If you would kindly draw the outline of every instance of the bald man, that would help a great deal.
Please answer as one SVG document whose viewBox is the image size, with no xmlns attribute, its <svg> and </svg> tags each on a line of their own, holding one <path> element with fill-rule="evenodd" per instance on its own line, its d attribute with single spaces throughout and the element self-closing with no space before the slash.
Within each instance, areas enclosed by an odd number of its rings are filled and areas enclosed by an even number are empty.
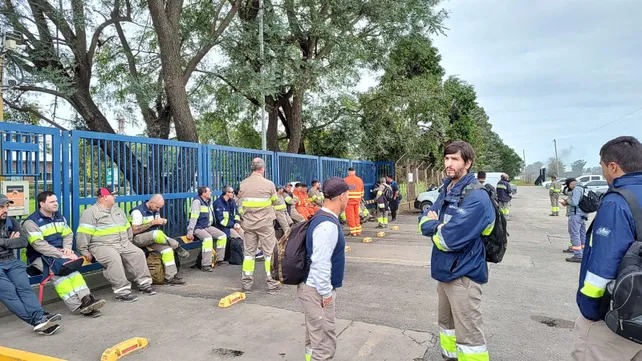
<svg viewBox="0 0 642 361">
<path fill-rule="evenodd" d="M 159 211 L 164 205 L 164 200 L 163 196 L 159 194 L 155 194 L 148 201 L 143 203 L 131 210 L 133 238 L 133 243 L 137 246 L 142 248 L 149 247 L 153 250 L 160 253 L 162 262 L 165 269 L 165 279 L 164 284 L 169 285 L 183 285 L 186 283 L 179 277 L 177 277 L 178 270 L 175 262 L 174 249 L 181 258 L 187 258 L 190 253 L 180 247 L 179 242 L 169 237 L 160 229 L 167 223 L 167 219 L 160 217 Z"/>
</svg>

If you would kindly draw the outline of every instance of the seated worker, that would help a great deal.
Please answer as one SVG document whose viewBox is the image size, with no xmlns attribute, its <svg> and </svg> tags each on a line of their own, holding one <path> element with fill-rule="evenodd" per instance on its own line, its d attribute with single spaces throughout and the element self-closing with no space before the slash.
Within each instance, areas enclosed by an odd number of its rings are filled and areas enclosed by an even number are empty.
<svg viewBox="0 0 642 361">
<path fill-rule="evenodd" d="M 306 220 L 312 217 L 313 213 L 313 207 L 310 203 L 307 194 L 307 185 L 302 183 L 298 183 L 295 185 L 294 196 L 299 200 L 295 207 L 298 213 Z"/>
<path fill-rule="evenodd" d="M 157 293 L 152 287 L 152 278 L 146 263 L 145 253 L 139 248 L 132 244 L 133 233 L 128 220 L 123 211 L 115 205 L 115 193 L 110 189 L 103 187 L 96 192 L 97 200 L 95 204 L 85 209 L 80 217 L 76 237 L 78 251 L 88 260 L 92 260 L 93 256 L 104 268 L 103 274 L 110 283 L 118 301 L 125 302 L 134 302 L 138 300 L 137 296 L 133 295 L 131 291 L 131 284 L 127 277 L 128 274 L 132 276 L 138 287 L 140 292 L 149 295 L 153 295 Z"/>
<path fill-rule="evenodd" d="M 37 210 L 25 220 L 23 227 L 28 236 L 29 245 L 27 249 L 27 255 L 29 264 L 40 271 L 44 278 L 53 273 L 52 282 L 57 293 L 71 312 L 79 311 L 82 315 L 95 318 L 101 315 L 99 309 L 105 305 L 105 301 L 101 299 L 96 299 L 91 293 L 82 275 L 78 271 L 84 263 L 84 258 L 77 255 L 72 249 L 74 236 L 64 217 L 57 212 L 59 207 L 57 197 L 53 192 L 45 191 L 37 195 L 36 202 Z"/>
<path fill-rule="evenodd" d="M 283 192 L 284 196 L 284 200 L 286 204 L 286 208 L 289 215 L 294 223 L 304 222 L 305 220 L 302 215 L 300 215 L 296 209 L 296 205 L 298 202 L 298 198 L 293 195 L 292 187 L 293 188 L 291 183 L 289 183 L 284 186 L 284 190 Z"/>
<path fill-rule="evenodd" d="M 184 285 L 185 283 L 181 278 L 177 276 L 178 271 L 175 260 L 174 251 L 182 258 L 188 258 L 190 253 L 181 247 L 178 241 L 167 236 L 160 228 L 167 223 L 167 219 L 161 218 L 159 212 L 164 205 L 164 200 L 163 196 L 159 194 L 154 194 L 148 201 L 141 204 L 130 211 L 132 219 L 133 243 L 140 248 L 150 247 L 153 251 L 159 252 L 161 256 L 161 260 L 165 270 L 164 285 Z"/>
<path fill-rule="evenodd" d="M 214 203 L 214 208 L 216 224 L 216 228 L 224 232 L 227 238 L 236 238 L 243 239 L 243 231 L 240 225 L 240 217 L 234 197 L 234 189 L 230 186 L 225 186 L 221 195 Z"/>
<path fill-rule="evenodd" d="M 194 235 L 202 240 L 201 253 L 201 270 L 207 272 L 212 272 L 212 254 L 214 246 L 213 239 L 216 238 L 216 256 L 215 265 L 226 265 L 229 263 L 224 260 L 227 237 L 224 232 L 214 227 L 214 213 L 212 209 L 211 198 L 211 191 L 209 187 L 201 186 L 197 190 L 198 196 L 192 202 L 190 214 L 190 220 L 187 231 L 187 238 L 190 240 L 194 239 Z"/>
<path fill-rule="evenodd" d="M 324 197 L 321 191 L 321 183 L 317 180 L 313 180 L 311 184 L 311 188 L 307 193 L 309 201 L 313 209 L 313 215 L 317 211 L 323 207 L 323 201 Z"/>
<path fill-rule="evenodd" d="M 3 194 L 0 194 L 0 302 L 11 312 L 25 322 L 35 327 L 33 331 L 45 335 L 53 335 L 61 326 L 57 324 L 62 318 L 60 314 L 50 315 L 42 308 L 36 295 L 31 288 L 26 269 L 26 265 L 15 257 L 15 250 L 27 247 L 28 241 L 26 234 L 19 223 L 12 217 L 8 216 L 9 205 L 14 203 Z"/>
<path fill-rule="evenodd" d="M 293 222 L 289 215 L 287 211 L 287 205 L 284 198 L 285 198 L 284 187 L 278 185 L 277 190 L 277 199 L 276 203 L 273 207 L 275 211 L 276 221 L 278 225 L 284 234 L 288 231 L 290 227 Z"/>
</svg>

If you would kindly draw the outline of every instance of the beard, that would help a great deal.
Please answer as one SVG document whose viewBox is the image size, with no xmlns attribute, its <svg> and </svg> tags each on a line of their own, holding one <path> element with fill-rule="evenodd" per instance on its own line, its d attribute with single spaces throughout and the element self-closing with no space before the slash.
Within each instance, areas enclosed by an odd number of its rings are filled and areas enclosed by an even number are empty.
<svg viewBox="0 0 642 361">
<path fill-rule="evenodd" d="M 456 170 L 455 169 L 447 170 L 446 172 L 449 178 L 450 178 L 453 180 L 458 180 L 462 178 L 466 173 L 466 171 L 463 167 L 462 169 Z"/>
</svg>

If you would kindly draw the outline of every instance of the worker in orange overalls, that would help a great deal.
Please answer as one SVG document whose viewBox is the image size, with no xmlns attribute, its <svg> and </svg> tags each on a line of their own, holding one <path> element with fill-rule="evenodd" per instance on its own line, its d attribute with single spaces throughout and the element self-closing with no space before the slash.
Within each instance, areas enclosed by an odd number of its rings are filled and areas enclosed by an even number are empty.
<svg viewBox="0 0 642 361">
<path fill-rule="evenodd" d="M 360 204 L 364 195 L 364 185 L 362 179 L 357 176 L 354 168 L 350 167 L 348 170 L 348 175 L 344 180 L 349 185 L 348 198 L 348 202 L 346 210 L 346 214 L 349 230 L 351 236 L 360 236 L 362 231 L 359 212 Z"/>
<path fill-rule="evenodd" d="M 296 205 L 296 209 L 299 214 L 306 220 L 310 218 L 314 213 L 313 206 L 310 204 L 307 193 L 307 185 L 302 183 L 295 183 L 295 189 L 293 192 L 294 196 L 298 199 L 298 203 Z"/>
</svg>

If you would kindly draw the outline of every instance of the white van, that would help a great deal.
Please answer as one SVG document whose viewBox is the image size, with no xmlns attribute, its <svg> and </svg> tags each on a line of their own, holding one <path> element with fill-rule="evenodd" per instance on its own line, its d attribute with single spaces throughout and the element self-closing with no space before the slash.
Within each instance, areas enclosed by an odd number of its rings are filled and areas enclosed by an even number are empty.
<svg viewBox="0 0 642 361">
<path fill-rule="evenodd" d="M 579 185 L 583 185 L 591 181 L 603 181 L 607 180 L 602 176 L 604 175 L 583 175 L 576 178 L 577 182 Z"/>
<path fill-rule="evenodd" d="M 441 184 L 439 188 L 420 193 L 417 197 L 413 204 L 415 209 L 418 209 L 425 213 L 432 205 L 436 200 L 441 190 Z M 486 183 L 490 183 L 494 188 L 500 180 L 503 172 L 486 172 Z M 511 193 L 513 194 L 517 193 L 517 187 L 511 184 Z M 477 175 L 475 172 L 475 178 Z"/>
</svg>

